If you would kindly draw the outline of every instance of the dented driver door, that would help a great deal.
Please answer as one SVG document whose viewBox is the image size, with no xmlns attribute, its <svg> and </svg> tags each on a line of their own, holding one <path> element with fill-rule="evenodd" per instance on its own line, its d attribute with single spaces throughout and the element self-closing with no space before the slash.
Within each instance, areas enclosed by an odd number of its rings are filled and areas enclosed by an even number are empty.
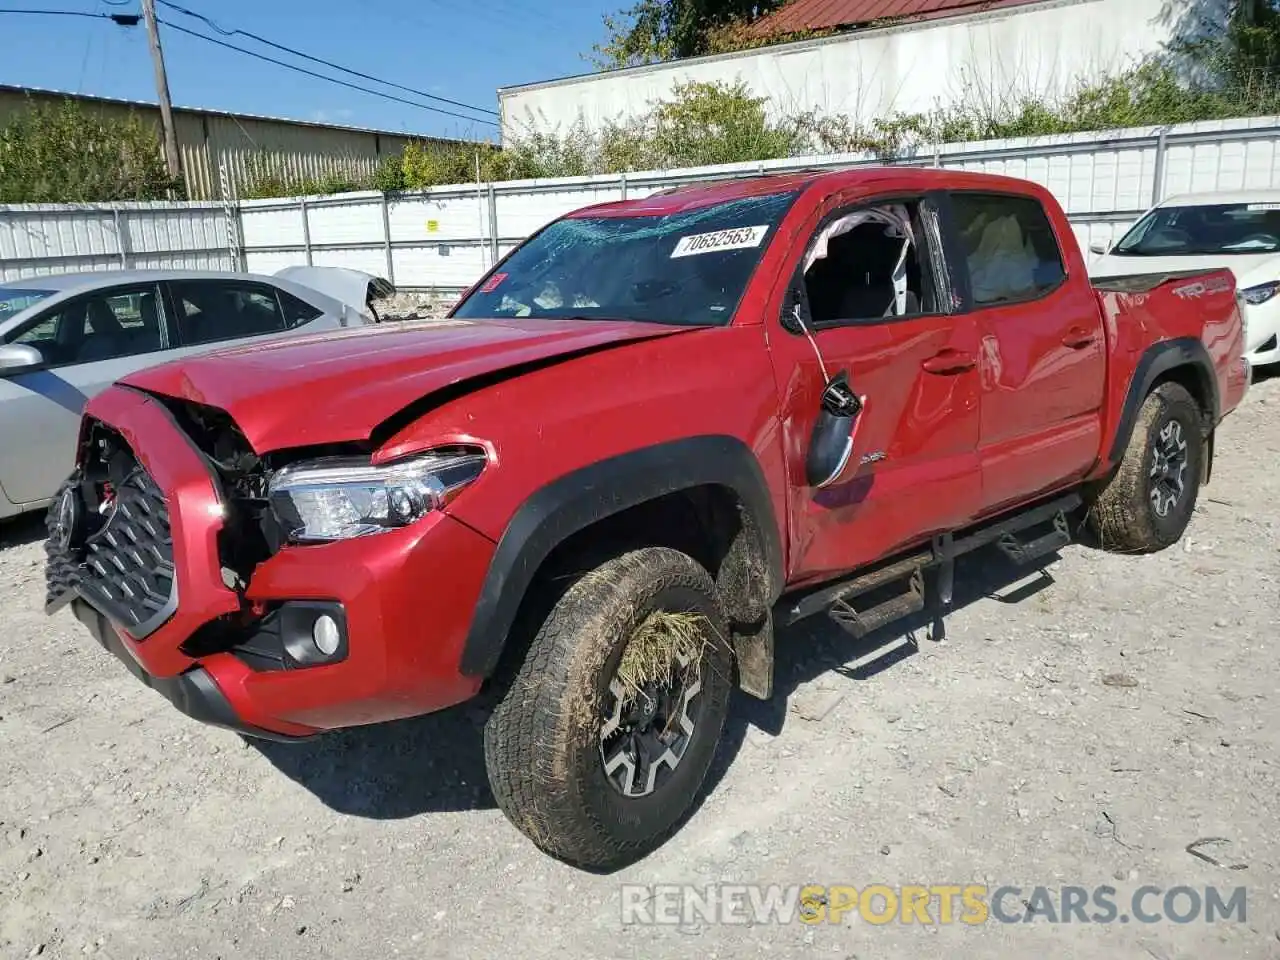
<svg viewBox="0 0 1280 960">
<path fill-rule="evenodd" d="M 927 196 L 898 196 L 862 203 L 836 196 L 824 201 L 796 242 L 768 336 L 780 395 L 789 484 L 789 578 L 793 583 L 830 577 L 969 522 L 981 508 L 981 474 L 977 454 L 979 431 L 979 330 L 973 317 L 952 315 L 959 305 L 943 258 L 937 213 Z M 843 371 L 863 405 L 854 425 L 852 451 L 842 472 L 830 485 L 816 487 L 807 479 L 806 460 L 825 385 Z"/>
</svg>

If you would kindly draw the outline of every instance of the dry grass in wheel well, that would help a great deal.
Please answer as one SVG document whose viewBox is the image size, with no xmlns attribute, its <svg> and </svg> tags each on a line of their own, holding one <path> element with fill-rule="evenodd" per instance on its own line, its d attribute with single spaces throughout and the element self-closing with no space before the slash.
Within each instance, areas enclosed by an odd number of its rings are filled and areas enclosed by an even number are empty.
<svg viewBox="0 0 1280 960">
<path fill-rule="evenodd" d="M 707 634 L 715 630 L 702 613 L 655 611 L 644 620 L 628 640 L 615 675 L 625 689 L 628 700 L 635 700 L 647 684 L 671 685 L 682 662 L 691 665 L 698 663 L 708 643 Z"/>
</svg>

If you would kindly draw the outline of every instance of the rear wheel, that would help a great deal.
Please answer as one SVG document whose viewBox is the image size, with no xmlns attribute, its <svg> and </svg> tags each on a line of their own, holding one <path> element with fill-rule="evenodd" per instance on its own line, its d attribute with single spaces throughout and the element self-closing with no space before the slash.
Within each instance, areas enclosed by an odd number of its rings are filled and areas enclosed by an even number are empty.
<svg viewBox="0 0 1280 960">
<path fill-rule="evenodd" d="M 1090 523 L 1103 548 L 1120 552 L 1151 552 L 1165 548 L 1180 539 L 1190 521 L 1198 496 L 1205 450 L 1201 409 L 1189 392 L 1178 383 L 1162 383 L 1144 400 L 1121 465 L 1098 496 L 1090 512 Z"/>
<path fill-rule="evenodd" d="M 660 845 L 691 809 L 711 763 L 726 718 L 732 685 L 732 657 L 710 574 L 688 555 L 666 548 L 645 548 L 624 554 L 587 573 L 564 594 L 542 624 L 515 679 L 485 728 L 485 757 L 492 789 L 505 815 L 543 850 L 568 862 L 591 869 L 608 869 L 636 859 Z"/>
</svg>

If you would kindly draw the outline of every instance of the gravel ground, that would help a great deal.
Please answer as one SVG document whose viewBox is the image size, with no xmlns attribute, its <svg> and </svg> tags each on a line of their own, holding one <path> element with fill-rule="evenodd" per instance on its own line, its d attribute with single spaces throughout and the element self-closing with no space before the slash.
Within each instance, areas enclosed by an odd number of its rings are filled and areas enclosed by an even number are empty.
<svg viewBox="0 0 1280 960">
<path fill-rule="evenodd" d="M 383 322 L 422 319 L 442 319 L 458 298 L 425 292 L 398 292 L 394 296 L 377 300 L 374 306 Z"/>
<path fill-rule="evenodd" d="M 217 957 L 555 957 L 934 956 L 1200 958 L 1280 956 L 1280 732 L 1280 663 L 1272 645 L 1280 615 L 1280 379 L 1261 383 L 1221 430 L 1217 470 L 1184 543 L 1160 555 L 1132 559 L 1073 546 L 1029 578 L 986 553 L 963 564 L 946 639 L 934 642 L 918 631 L 891 654 L 876 656 L 893 635 L 858 644 L 819 620 L 783 637 L 778 694 L 766 705 L 741 697 L 706 800 L 680 835 L 646 861 L 607 877 L 577 872 L 541 856 L 497 812 L 483 780 L 478 706 L 300 745 L 254 745 L 187 720 L 135 681 L 65 614 L 44 618 L 38 526 L 28 521 L 0 529 L 0 603 L 5 612 L 0 667 L 0 956 Z M 621 923 L 621 885 L 721 881 L 770 884 L 981 884 L 1115 886 L 1120 904 L 1140 885 L 1247 888 L 1245 922 L 934 925 L 888 923 L 638 926 Z M 1228 840 L 1203 848 L 1217 863 L 1194 857 L 1185 847 L 1207 836 Z"/>
</svg>

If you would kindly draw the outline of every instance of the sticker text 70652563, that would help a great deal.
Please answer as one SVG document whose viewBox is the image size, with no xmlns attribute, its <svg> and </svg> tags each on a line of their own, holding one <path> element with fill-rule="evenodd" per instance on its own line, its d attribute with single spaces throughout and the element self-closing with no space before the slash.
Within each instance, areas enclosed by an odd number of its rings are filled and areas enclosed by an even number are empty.
<svg viewBox="0 0 1280 960">
<path fill-rule="evenodd" d="M 766 225 L 756 225 L 727 229 L 709 233 L 685 236 L 680 239 L 671 254 L 671 258 L 676 258 L 728 250 L 758 247 L 770 228 Z"/>
</svg>

